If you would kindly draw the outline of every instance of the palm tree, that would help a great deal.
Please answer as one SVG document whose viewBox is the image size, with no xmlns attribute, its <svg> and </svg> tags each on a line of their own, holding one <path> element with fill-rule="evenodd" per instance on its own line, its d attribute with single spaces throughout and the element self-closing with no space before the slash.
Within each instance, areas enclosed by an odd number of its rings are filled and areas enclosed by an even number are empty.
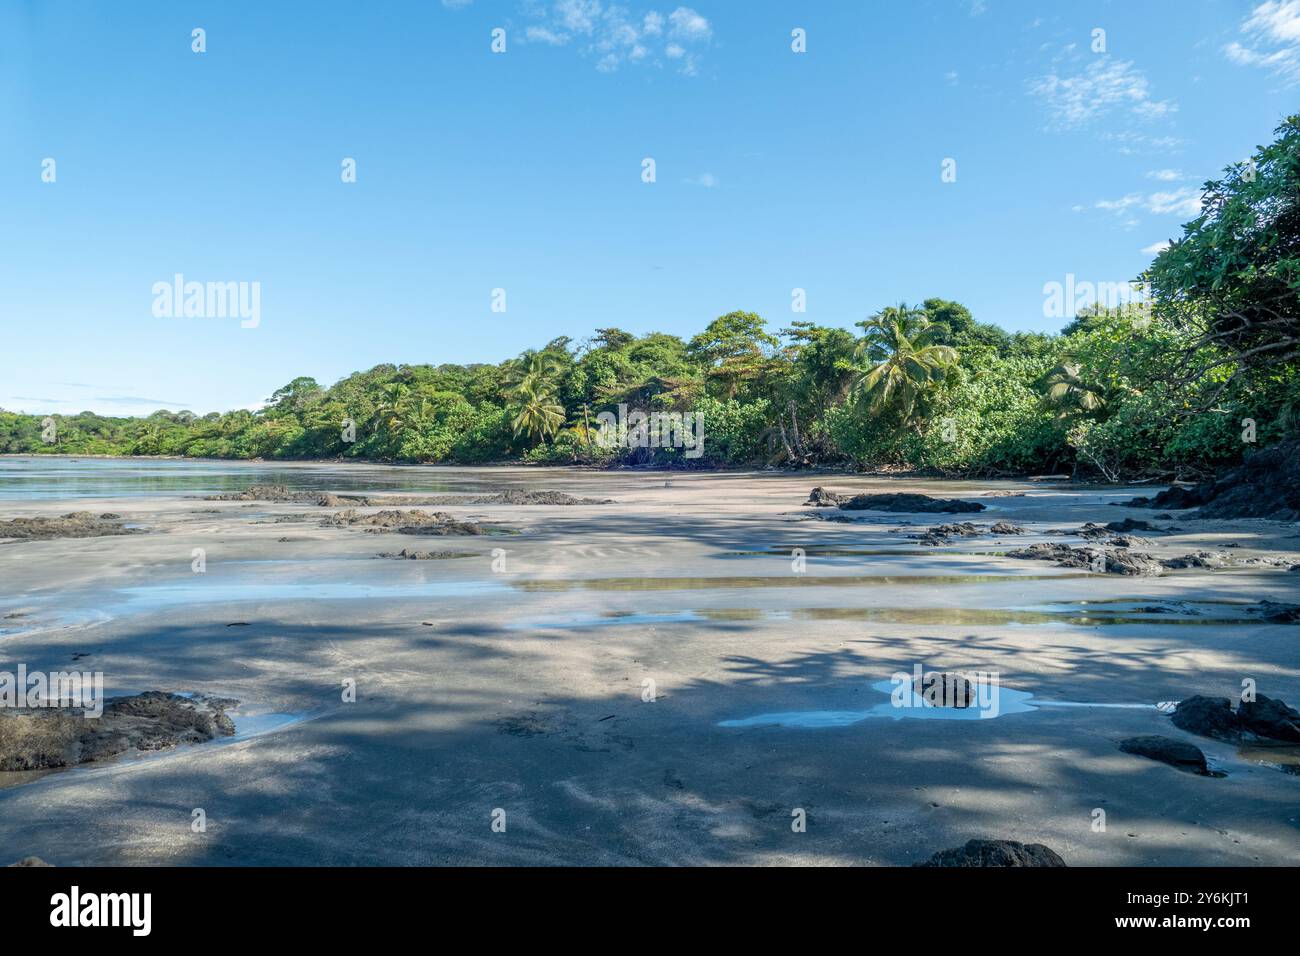
<svg viewBox="0 0 1300 956">
<path fill-rule="evenodd" d="M 1103 389 L 1095 384 L 1083 379 L 1081 365 L 1066 362 L 1059 365 L 1046 374 L 1041 381 L 1044 391 L 1044 402 L 1057 410 L 1058 418 L 1067 418 L 1077 414 L 1094 417 L 1103 411 L 1107 403 Z"/>
<path fill-rule="evenodd" d="M 864 336 L 855 350 L 855 358 L 865 358 L 871 365 L 855 372 L 850 392 L 872 414 L 895 411 L 903 423 L 916 425 L 919 410 L 929 387 L 942 379 L 959 357 L 954 347 L 935 343 L 946 330 L 943 325 L 931 323 L 922 311 L 901 304 L 896 307 L 887 307 L 859 325 L 864 329 Z"/>
<path fill-rule="evenodd" d="M 382 395 L 375 412 L 375 418 L 384 429 L 394 436 L 400 433 L 405 426 L 407 400 L 410 390 L 409 386 L 400 382 L 389 382 L 382 387 Z"/>
<path fill-rule="evenodd" d="M 553 354 L 545 351 L 527 350 L 509 364 L 506 369 L 504 387 L 506 393 L 512 395 L 518 394 L 527 388 L 537 391 L 553 393 L 562 370 L 561 365 Z"/>
<path fill-rule="evenodd" d="M 515 437 L 526 433 L 531 440 L 545 439 L 556 434 L 565 419 L 565 409 L 558 402 L 553 392 L 544 390 L 538 382 L 526 379 L 511 390 L 512 396 L 518 401 L 519 405 L 512 422 Z"/>
</svg>

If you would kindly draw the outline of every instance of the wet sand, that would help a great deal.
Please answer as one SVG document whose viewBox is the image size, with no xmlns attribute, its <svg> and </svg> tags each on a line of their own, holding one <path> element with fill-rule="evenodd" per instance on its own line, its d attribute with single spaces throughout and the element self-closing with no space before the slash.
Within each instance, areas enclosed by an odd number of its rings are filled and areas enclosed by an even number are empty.
<svg viewBox="0 0 1300 956">
<path fill-rule="evenodd" d="M 0 861 L 36 855 L 56 864 L 909 864 L 975 837 L 1046 843 L 1072 865 L 1275 865 L 1300 863 L 1300 783 L 1292 750 L 1247 749 L 1182 733 L 1151 705 L 1200 693 L 1234 697 L 1247 677 L 1264 693 L 1300 706 L 1300 627 L 1264 622 L 1249 611 L 1262 599 L 1300 604 L 1300 574 L 1276 570 L 1172 571 L 1155 578 L 1093 574 L 1003 555 L 1039 541 L 1085 542 L 1045 531 L 1133 517 L 1183 529 L 1141 548 L 1161 559 L 1236 542 L 1235 555 L 1300 555 L 1300 527 L 1268 521 L 1205 521 L 1109 506 L 1151 489 L 779 475 L 399 468 L 401 493 L 524 489 L 616 500 L 607 506 L 439 505 L 437 511 L 515 533 L 427 538 L 320 525 L 335 510 L 310 504 L 204 500 L 187 494 L 3 501 L 0 518 L 109 511 L 144 532 L 116 537 L 0 542 L 0 668 L 63 669 L 103 670 L 108 694 L 160 689 L 238 698 L 235 738 L 21 779 L 0 777 Z M 1121 706 L 1011 708 L 996 719 L 879 719 L 808 726 L 754 721 L 765 714 L 870 712 L 889 698 L 873 686 L 920 663 L 926 670 L 997 671 L 1002 687 L 1045 701 Z M 950 516 L 853 512 L 851 524 L 816 520 L 802 504 L 813 484 L 847 492 L 917 492 L 982 501 L 988 510 L 960 517 L 983 527 L 1007 519 L 1031 534 L 971 537 L 924 549 L 910 538 Z M 1224 778 L 1197 777 L 1117 750 L 1120 738 L 1157 733 L 1197 744 Z M 384 493 L 400 483 L 363 481 L 385 469 L 338 466 L 339 488 Z M 473 553 L 471 558 L 412 560 L 376 557 L 405 548 Z M 794 809 L 807 811 L 807 832 L 791 831 Z M 191 831 L 193 809 L 206 811 L 207 832 Z M 193 548 L 206 550 L 206 572 L 192 572 Z M 792 569 L 791 548 L 806 549 L 803 572 Z M 341 700 L 345 680 L 356 681 L 357 701 Z M 247 466 L 288 473 L 323 466 Z M 505 810 L 505 833 L 492 830 L 495 809 Z M 1106 811 L 1106 831 L 1094 831 L 1095 808 Z"/>
</svg>

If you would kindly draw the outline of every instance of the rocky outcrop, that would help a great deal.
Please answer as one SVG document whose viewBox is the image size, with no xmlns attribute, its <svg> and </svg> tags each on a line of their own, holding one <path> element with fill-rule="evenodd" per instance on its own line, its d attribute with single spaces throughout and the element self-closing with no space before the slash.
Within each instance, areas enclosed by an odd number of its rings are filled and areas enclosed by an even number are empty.
<svg viewBox="0 0 1300 956">
<path fill-rule="evenodd" d="M 1231 742 L 1238 742 L 1244 739 L 1257 739 L 1300 744 L 1300 713 L 1280 699 L 1271 698 L 1261 694 L 1252 701 L 1242 701 L 1235 713 L 1228 697 L 1195 696 L 1179 702 L 1171 718 L 1175 726 L 1193 734 Z"/>
<path fill-rule="evenodd" d="M 890 493 L 886 494 L 856 495 L 840 502 L 839 507 L 843 510 L 860 510 L 908 513 L 973 513 L 985 510 L 985 505 L 956 499 L 941 499 L 922 494 L 906 493 Z"/>
<path fill-rule="evenodd" d="M 804 506 L 823 507 L 837 507 L 844 500 L 850 496 L 832 492 L 820 487 L 814 487 L 808 500 L 804 502 Z"/>
<path fill-rule="evenodd" d="M 1244 518 L 1266 518 L 1284 521 L 1300 521 L 1300 439 L 1292 439 L 1253 453 L 1239 466 L 1211 481 L 1192 487 L 1176 485 L 1151 498 L 1137 498 L 1127 503 L 1131 506 L 1170 509 L 1198 508 L 1197 517 L 1225 519 Z"/>
<path fill-rule="evenodd" d="M 1238 708 L 1237 716 L 1242 729 L 1261 738 L 1284 741 L 1291 743 L 1300 743 L 1300 712 L 1280 700 L 1257 694 L 1255 701 L 1243 701 Z"/>
<path fill-rule="evenodd" d="M 1225 697 L 1210 697 L 1197 695 L 1179 702 L 1171 718 L 1172 723 L 1177 727 L 1190 733 L 1212 738 L 1231 741 L 1239 738 L 1241 727 L 1236 715 L 1231 708 L 1231 701 Z"/>
<path fill-rule="evenodd" d="M 378 557 L 385 558 L 415 560 L 432 560 L 466 558 L 477 556 L 475 552 L 441 551 L 422 551 L 408 548 L 404 548 L 400 551 L 379 553 Z"/>
<path fill-rule="evenodd" d="M 1066 863 L 1056 852 L 1042 844 L 1024 844 L 1016 841 L 971 839 L 962 847 L 939 851 L 924 862 L 913 864 L 919 867 L 1065 867 Z"/>
<path fill-rule="evenodd" d="M 1204 753 L 1196 746 L 1184 741 L 1178 741 L 1161 735 L 1149 735 L 1128 738 L 1119 742 L 1119 749 L 1123 752 L 1152 759 L 1169 765 L 1181 771 L 1204 775 L 1210 775 Z"/>
<path fill-rule="evenodd" d="M 479 535 L 488 533 L 488 529 L 478 523 L 462 521 L 445 512 L 427 512 L 420 510 L 409 510 L 389 509 L 371 513 L 362 513 L 352 508 L 330 515 L 321 522 L 321 527 L 360 528 L 368 532 L 381 533 L 389 532 L 422 535 Z"/>
<path fill-rule="evenodd" d="M 40 770 L 70 766 L 108 758 L 130 750 L 154 751 L 182 744 L 200 743 L 235 734 L 234 722 L 224 713 L 238 703 L 231 699 L 200 696 L 189 697 L 170 693 L 153 691 L 134 696 L 105 700 L 102 716 L 91 718 L 80 708 L 50 707 L 0 709 L 0 771 Z"/>
<path fill-rule="evenodd" d="M 1007 552 L 1008 557 L 1020 559 L 1053 561 L 1057 566 L 1129 576 L 1144 576 L 1160 574 L 1162 568 L 1161 563 L 1148 554 L 1117 547 L 1113 549 L 1090 547 L 1073 548 L 1063 543 L 1040 543 L 1028 547 Z"/>
<path fill-rule="evenodd" d="M 43 540 L 62 538 L 84 538 L 137 533 L 140 529 L 127 528 L 122 522 L 119 515 L 106 513 L 97 516 L 89 512 L 82 511 L 64 514 L 58 517 L 24 517 L 0 522 L 0 539 Z"/>
</svg>

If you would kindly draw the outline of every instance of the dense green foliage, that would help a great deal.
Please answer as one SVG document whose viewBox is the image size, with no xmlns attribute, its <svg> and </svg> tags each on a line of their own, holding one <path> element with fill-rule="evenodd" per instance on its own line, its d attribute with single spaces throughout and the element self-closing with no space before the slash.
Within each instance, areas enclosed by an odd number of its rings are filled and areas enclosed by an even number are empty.
<svg viewBox="0 0 1300 956">
<path fill-rule="evenodd" d="M 261 410 L 204 415 L 161 411 L 143 419 L 107 418 L 90 413 L 52 418 L 0 411 L 0 452 L 268 458 L 358 458 L 395 461 L 469 463 L 510 460 L 707 467 L 773 464 L 915 468 L 950 474 L 1073 473 L 1112 479 L 1145 475 L 1200 475 L 1237 461 L 1250 449 L 1298 432 L 1300 414 L 1300 118 L 1280 127 L 1277 140 L 1206 188 L 1203 211 L 1141 277 L 1152 292 L 1148 303 L 1114 309 L 1086 308 L 1057 335 L 1012 333 L 976 320 L 961 303 L 931 297 L 918 307 L 890 306 L 858 324 L 863 333 L 801 321 L 773 330 L 757 313 L 736 311 L 715 319 L 688 341 L 661 332 L 637 336 L 611 326 L 578 345 L 563 337 L 498 365 L 383 365 L 353 374 L 326 388 L 303 376 L 276 391 Z M 606 444 L 596 416 L 627 410 L 702 415 L 704 452 L 695 457 L 685 448 Z"/>
</svg>

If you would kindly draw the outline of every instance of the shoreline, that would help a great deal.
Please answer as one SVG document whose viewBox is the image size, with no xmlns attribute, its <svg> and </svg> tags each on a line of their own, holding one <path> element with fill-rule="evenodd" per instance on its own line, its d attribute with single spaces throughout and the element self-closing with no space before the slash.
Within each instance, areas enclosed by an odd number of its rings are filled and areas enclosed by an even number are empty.
<svg viewBox="0 0 1300 956">
<path fill-rule="evenodd" d="M 1027 496 L 995 495 L 1005 484 L 843 476 L 843 491 L 911 491 L 983 502 L 975 536 L 923 549 L 909 536 L 954 519 L 948 514 L 855 512 L 851 523 L 810 520 L 808 474 L 653 473 L 482 468 L 489 485 L 613 499 L 608 505 L 473 503 L 438 505 L 457 520 L 506 527 L 512 536 L 396 534 L 327 520 L 337 509 L 300 501 L 201 500 L 176 492 L 94 499 L 144 532 L 124 536 L 13 541 L 0 547 L 11 595 L 0 601 L 0 651 L 43 673 L 71 666 L 104 673 L 108 690 L 189 692 L 254 701 L 267 713 L 321 715 L 238 741 L 172 749 L 165 760 L 121 758 L 104 773 L 55 773 L 0 789 L 0 853 L 63 865 L 582 864 L 908 865 L 974 838 L 1044 843 L 1072 866 L 1294 865 L 1300 857 L 1293 816 L 1296 777 L 1278 768 L 1286 747 L 1263 753 L 1183 733 L 1154 704 L 1198 694 L 1233 696 L 1248 675 L 1267 696 L 1300 702 L 1300 654 L 1295 627 L 1251 612 L 1264 601 L 1300 603 L 1300 576 L 1269 568 L 1189 569 L 1154 577 L 1099 575 L 1006 557 L 1007 549 L 1055 539 L 1087 522 L 1150 514 L 1110 507 L 1131 488 L 1023 485 Z M 919 664 L 931 671 L 997 674 L 1010 702 L 1032 698 L 990 720 L 854 719 L 889 702 L 873 686 Z M 1300 553 L 1293 526 L 1264 519 L 1175 521 L 1181 530 L 1151 539 L 1158 557 L 1238 543 L 1232 554 Z M 1222 778 L 1198 776 L 1119 750 L 1119 741 L 1155 733 L 1195 744 Z M 38 517 L 70 510 L 69 500 L 25 498 L 5 509 Z M 402 546 L 465 553 L 456 560 L 382 560 Z M 193 807 L 206 807 L 214 824 L 206 835 L 188 829 Z M 790 833 L 791 808 L 809 810 L 808 833 Z M 1112 816 L 1110 835 L 1090 830 L 1095 806 Z M 509 836 L 491 833 L 491 809 L 506 810 Z M 1004 520 L 1027 532 L 1001 539 L 990 527 Z M 192 569 L 194 548 L 205 549 L 204 573 Z M 375 515 L 387 507 L 380 498 L 356 510 Z M 345 681 L 355 681 L 355 701 L 341 699 Z"/>
</svg>

